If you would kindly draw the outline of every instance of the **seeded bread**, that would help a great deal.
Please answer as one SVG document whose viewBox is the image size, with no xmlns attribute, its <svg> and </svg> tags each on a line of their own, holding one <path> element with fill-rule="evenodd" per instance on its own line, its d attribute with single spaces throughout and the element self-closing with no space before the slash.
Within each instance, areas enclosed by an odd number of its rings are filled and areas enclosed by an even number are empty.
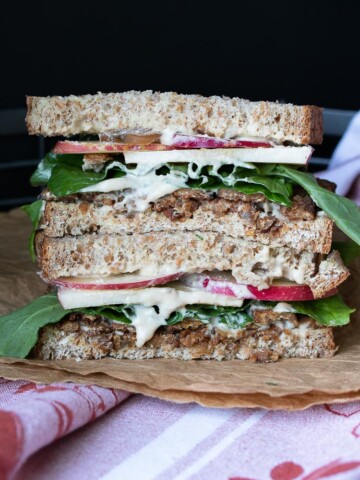
<svg viewBox="0 0 360 480">
<path fill-rule="evenodd" d="M 41 226 L 45 234 L 50 237 L 63 237 L 67 235 L 78 236 L 88 233 L 96 232 L 100 234 L 147 234 L 161 232 L 188 232 L 192 231 L 217 233 L 240 239 L 246 239 L 275 247 L 286 246 L 298 251 L 306 250 L 316 253 L 328 254 L 331 248 L 333 223 L 326 215 L 318 214 L 314 220 L 293 220 L 281 214 L 279 207 L 265 216 L 259 216 L 259 212 L 249 204 L 239 205 L 236 212 L 226 211 L 219 202 L 211 210 L 208 204 L 200 205 L 194 212 L 188 211 L 183 217 L 178 209 L 174 214 L 168 210 L 158 212 L 150 208 L 143 212 L 137 212 L 129 214 L 106 204 L 82 201 L 75 202 L 47 201 L 45 208 Z M 110 195 L 102 195 L 103 201 L 110 200 Z"/>
<path fill-rule="evenodd" d="M 42 277 L 49 280 L 64 276 L 91 275 L 105 275 L 146 271 L 149 276 L 156 276 L 171 272 L 200 272 L 206 270 L 230 270 L 238 282 L 262 288 L 268 288 L 273 278 L 285 278 L 309 285 L 318 298 L 344 280 L 349 274 L 339 255 L 334 256 L 322 266 L 324 259 L 318 266 L 318 255 L 307 251 L 300 252 L 286 247 L 275 248 L 215 233 L 194 231 L 188 232 L 122 235 L 108 235 L 88 234 L 77 237 L 50 238 L 41 233 L 36 235 L 36 249 Z M 316 281 L 310 280 L 317 274 Z"/>
<path fill-rule="evenodd" d="M 315 297 L 321 297 L 323 293 L 341 284 L 349 277 L 350 273 L 348 269 L 344 267 L 341 257 L 338 251 L 332 251 L 324 260 L 320 262 L 317 274 L 312 278 L 310 280 L 309 285 Z"/>
<path fill-rule="evenodd" d="M 203 359 L 229 360 L 234 359 L 267 362 L 275 361 L 282 357 L 295 357 L 312 358 L 333 356 L 337 349 L 335 345 L 331 328 L 317 325 L 309 316 L 299 318 L 294 314 L 278 313 L 270 323 L 250 324 L 245 329 L 225 331 L 198 321 L 188 319 L 171 326 L 160 327 L 146 344 L 138 349 L 135 344 L 136 337 L 134 327 L 110 321 L 104 318 L 78 314 L 73 314 L 60 323 L 46 326 L 41 331 L 38 343 L 32 353 L 33 357 L 46 360 L 59 360 L 73 358 L 78 360 L 89 359 L 97 359 L 107 356 L 124 359 L 174 358 L 184 360 Z"/>
<path fill-rule="evenodd" d="M 198 95 L 183 95 L 172 92 L 162 93 L 150 91 L 133 91 L 117 93 L 61 97 L 27 97 L 28 110 L 26 120 L 29 133 L 46 136 L 68 136 L 85 133 L 96 134 L 119 131 L 136 132 L 163 132 L 166 128 L 188 134 L 203 134 L 223 138 L 231 138 L 237 136 L 253 136 L 270 138 L 280 142 L 288 141 L 297 144 L 320 144 L 322 140 L 322 109 L 314 106 L 299 106 L 267 102 L 252 102 L 242 99 L 213 96 L 205 97 Z"/>
</svg>

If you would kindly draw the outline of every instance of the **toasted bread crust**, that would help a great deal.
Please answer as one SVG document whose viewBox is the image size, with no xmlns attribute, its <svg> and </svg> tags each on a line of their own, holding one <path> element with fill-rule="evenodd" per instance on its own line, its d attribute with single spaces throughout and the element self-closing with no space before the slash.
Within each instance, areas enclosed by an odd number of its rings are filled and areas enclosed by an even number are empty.
<svg viewBox="0 0 360 480">
<path fill-rule="evenodd" d="M 186 319 L 172 326 L 160 327 L 146 344 L 138 349 L 135 344 L 136 337 L 134 327 L 109 321 L 102 317 L 87 316 L 80 314 L 71 315 L 60 323 L 43 327 L 39 340 L 33 352 L 33 357 L 46 360 L 74 358 L 78 360 L 87 359 L 97 359 L 107 356 L 131 359 L 160 358 L 176 358 L 184 360 L 201 359 L 229 360 L 233 359 L 246 360 L 250 359 L 261 362 L 273 362 L 282 357 L 295 357 L 312 358 L 333 356 L 337 349 L 335 345 L 331 328 L 317 325 L 310 317 L 297 318 L 295 314 L 285 314 L 277 313 L 269 323 L 250 324 L 243 330 L 227 332 L 192 319 Z"/>
<path fill-rule="evenodd" d="M 313 293 L 315 298 L 320 298 L 327 292 L 335 288 L 342 283 L 349 277 L 350 273 L 348 269 L 344 265 L 339 252 L 334 250 L 319 264 L 319 268 L 317 274 L 310 280 L 309 285 Z"/>
<path fill-rule="evenodd" d="M 237 136 L 251 136 L 271 138 L 280 142 L 290 141 L 296 144 L 320 144 L 322 140 L 322 109 L 314 106 L 299 106 L 269 102 L 252 102 L 242 99 L 213 96 L 205 97 L 198 95 L 184 95 L 173 92 L 161 93 L 148 90 L 143 92 L 135 91 L 117 93 L 61 97 L 27 97 L 27 113 L 26 122 L 29 133 L 46 136 L 67 136 L 85 133 L 97 134 L 121 130 L 130 131 L 144 131 L 163 132 L 166 128 L 189 134 L 204 134 L 221 138 L 231 138 Z"/>
</svg>

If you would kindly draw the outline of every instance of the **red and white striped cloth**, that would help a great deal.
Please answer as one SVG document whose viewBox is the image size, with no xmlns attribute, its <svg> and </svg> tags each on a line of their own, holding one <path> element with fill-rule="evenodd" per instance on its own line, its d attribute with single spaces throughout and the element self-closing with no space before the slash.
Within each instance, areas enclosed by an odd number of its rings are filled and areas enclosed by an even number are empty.
<svg viewBox="0 0 360 480">
<path fill-rule="evenodd" d="M 339 405 L 315 407 L 303 412 L 276 412 L 257 409 L 207 409 L 194 404 L 177 404 L 100 387 L 69 384 L 36 385 L 25 381 L 10 381 L 2 379 L 0 383 L 0 480 L 83 480 L 101 479 L 108 480 L 167 480 L 172 479 L 213 480 L 277 480 L 360 479 L 360 402 Z M 94 423 L 89 422 L 109 411 Z"/>
</svg>

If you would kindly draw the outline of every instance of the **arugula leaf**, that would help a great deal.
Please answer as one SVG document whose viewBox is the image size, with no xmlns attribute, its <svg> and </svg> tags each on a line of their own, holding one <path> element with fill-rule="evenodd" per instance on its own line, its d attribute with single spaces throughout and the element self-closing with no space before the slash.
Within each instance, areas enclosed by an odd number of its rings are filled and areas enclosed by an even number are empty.
<svg viewBox="0 0 360 480">
<path fill-rule="evenodd" d="M 314 177 L 308 173 L 299 171 L 293 168 L 282 165 L 278 165 L 275 171 L 277 175 L 282 175 L 291 179 L 304 188 L 319 208 L 323 210 L 346 235 L 360 246 L 360 209 L 355 203 L 348 199 L 327 190 L 319 185 Z"/>
<path fill-rule="evenodd" d="M 61 320 L 69 311 L 64 310 L 58 300 L 56 295 L 46 295 L 38 298 L 28 305 L 0 318 L 0 356 L 7 356 L 21 358 L 25 358 L 29 353 L 37 341 L 39 329 L 48 324 L 55 323 Z"/>
<path fill-rule="evenodd" d="M 31 204 L 25 205 L 20 208 L 31 218 L 33 228 L 28 240 L 28 246 L 31 258 L 34 263 L 36 261 L 35 244 L 34 245 L 35 235 L 39 225 L 44 204 L 44 200 L 37 200 Z"/>
<path fill-rule="evenodd" d="M 99 172 L 89 171 L 82 171 L 82 169 L 72 165 L 57 165 L 52 171 L 51 176 L 48 182 L 48 188 L 54 195 L 59 197 L 75 193 L 86 187 L 100 182 L 106 178 L 106 171 Z"/>
<path fill-rule="evenodd" d="M 82 172 L 83 159 L 83 155 L 73 154 L 60 154 L 48 153 L 42 161 L 38 164 L 37 168 L 30 178 L 31 185 L 36 186 L 46 185 L 49 181 L 51 177 L 53 169 L 58 166 L 65 166 L 67 165 L 76 167 Z"/>
<path fill-rule="evenodd" d="M 291 181 L 285 179 L 274 175 L 270 176 L 268 174 L 275 169 L 275 165 L 250 164 L 252 169 L 233 166 L 229 165 L 223 166 L 218 169 L 212 166 L 204 167 L 199 174 L 202 182 L 198 181 L 195 188 L 233 188 L 245 194 L 259 193 L 263 193 L 268 200 L 288 206 L 291 206 L 291 198 L 293 190 Z M 189 179 L 187 183 L 193 188 L 194 181 Z M 251 174 L 255 169 L 256 175 Z M 206 179 L 206 183 L 201 183 Z M 217 183 L 214 178 L 218 179 Z"/>
<path fill-rule="evenodd" d="M 277 193 L 286 197 L 291 197 L 293 189 L 291 183 L 285 182 L 284 178 L 280 178 L 273 176 L 269 176 L 258 175 L 254 176 L 249 176 L 245 179 L 249 182 L 259 184 L 265 186 L 269 191 L 273 193 Z"/>
<path fill-rule="evenodd" d="M 112 305 L 108 306 L 104 306 L 94 307 L 88 308 L 78 309 L 78 311 L 91 315 L 98 315 L 103 316 L 112 320 L 117 321 L 123 323 L 130 324 L 132 323 L 130 317 L 133 310 L 131 306 L 125 305 Z M 129 312 L 126 310 L 130 310 Z"/>
<path fill-rule="evenodd" d="M 207 323 L 213 318 L 216 318 L 218 322 L 226 325 L 230 328 L 241 328 L 252 321 L 251 315 L 244 311 L 248 305 L 245 301 L 243 307 L 228 307 L 205 305 L 188 305 L 172 313 L 167 320 L 167 325 L 172 325 L 178 323 L 186 318 L 194 318 Z M 111 319 L 122 323 L 131 324 L 131 319 L 134 315 L 134 309 L 132 305 L 112 305 L 108 306 L 82 309 L 77 310 L 91 315 L 101 315 Z"/>
<path fill-rule="evenodd" d="M 37 341 L 40 327 L 61 321 L 68 313 L 77 312 L 92 315 L 100 315 L 122 323 L 131 324 L 134 313 L 134 305 L 114 305 L 66 310 L 60 305 L 56 294 L 49 294 L 38 298 L 28 305 L 0 318 L 0 356 L 8 356 L 20 358 L 26 358 Z M 250 313 L 252 304 L 259 304 L 259 302 L 249 301 L 244 303 L 242 307 L 230 307 L 206 305 L 188 305 L 172 313 L 167 321 L 168 326 L 175 324 L 186 318 L 193 318 L 209 324 L 223 324 L 232 329 L 240 329 L 253 321 Z M 307 315 L 319 323 L 328 326 L 340 326 L 348 323 L 350 314 L 354 311 L 345 304 L 337 294 L 336 296 L 305 302 L 289 302 L 294 309 L 296 313 Z M 267 306 L 275 306 L 277 302 L 261 302 Z"/>
<path fill-rule="evenodd" d="M 243 193 L 263 193 L 268 200 L 287 206 L 291 206 L 292 181 L 276 175 L 268 176 L 275 169 L 275 165 L 256 165 L 248 164 L 248 168 L 224 165 L 217 169 L 212 166 L 207 166 L 194 170 L 192 165 L 182 164 L 168 164 L 156 167 L 156 175 L 166 175 L 172 172 L 180 172 L 187 176 L 186 185 L 190 188 L 199 188 L 207 190 L 216 190 L 222 188 L 233 188 Z M 108 178 L 123 176 L 133 168 L 122 164 L 119 160 L 107 163 L 104 169 L 99 172 L 83 170 L 83 155 L 75 154 L 70 155 L 49 153 L 40 163 L 30 180 L 34 186 L 47 184 L 49 189 L 54 195 L 59 197 L 75 193 L 86 187 L 96 184 Z"/>
<path fill-rule="evenodd" d="M 226 325 L 227 327 L 235 329 L 242 328 L 247 324 L 252 322 L 252 318 L 245 310 L 249 304 L 246 301 L 242 307 L 229 307 L 206 305 L 188 305 L 177 311 L 172 313 L 167 321 L 167 324 L 172 325 L 181 321 L 185 318 L 193 318 L 210 324 L 212 319 L 216 319 L 217 322 Z"/>
<path fill-rule="evenodd" d="M 126 171 L 131 169 L 118 162 L 111 162 L 107 164 L 104 169 L 99 172 L 83 170 L 83 155 L 55 154 L 49 153 L 40 163 L 30 179 L 30 183 L 34 186 L 47 185 L 49 189 L 54 195 L 59 197 L 79 192 L 83 188 L 96 184 L 104 180 L 109 176 L 113 176 L 120 177 L 125 175 Z"/>
<path fill-rule="evenodd" d="M 320 324 L 328 326 L 340 326 L 349 323 L 350 319 L 350 314 L 356 310 L 349 308 L 338 294 L 333 296 L 311 301 L 301 302 L 288 302 L 294 309 L 296 313 L 307 315 L 314 319 L 314 320 Z"/>
<path fill-rule="evenodd" d="M 233 188 L 238 191 L 245 194 L 261 193 L 265 195 L 268 200 L 287 206 L 291 206 L 292 203 L 289 197 L 276 193 L 269 191 L 266 187 L 259 184 L 248 183 L 238 182 Z"/>
<path fill-rule="evenodd" d="M 349 241 L 337 241 L 332 244 L 333 249 L 339 251 L 340 254 L 343 261 L 345 265 L 350 265 L 353 261 L 356 258 L 360 256 L 360 246 L 351 240 L 347 240 Z"/>
</svg>

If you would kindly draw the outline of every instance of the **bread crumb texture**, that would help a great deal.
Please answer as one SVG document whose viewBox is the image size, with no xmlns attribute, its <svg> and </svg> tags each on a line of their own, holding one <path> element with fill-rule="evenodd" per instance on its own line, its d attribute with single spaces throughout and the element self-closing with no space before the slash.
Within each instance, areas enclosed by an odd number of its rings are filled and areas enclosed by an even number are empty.
<svg viewBox="0 0 360 480">
<path fill-rule="evenodd" d="M 162 132 L 167 129 L 186 134 L 204 134 L 220 138 L 230 138 L 241 136 L 267 137 L 281 143 L 287 141 L 301 145 L 322 143 L 322 109 L 315 106 L 300 106 L 261 101 L 253 102 L 243 99 L 214 96 L 206 97 L 199 95 L 186 95 L 173 92 L 160 93 L 149 90 L 144 92 L 137 91 L 77 96 L 27 97 L 28 112 L 26 122 L 29 133 L 46 136 L 68 136 L 85 133 L 97 134 L 121 131 L 134 132 Z"/>
</svg>

